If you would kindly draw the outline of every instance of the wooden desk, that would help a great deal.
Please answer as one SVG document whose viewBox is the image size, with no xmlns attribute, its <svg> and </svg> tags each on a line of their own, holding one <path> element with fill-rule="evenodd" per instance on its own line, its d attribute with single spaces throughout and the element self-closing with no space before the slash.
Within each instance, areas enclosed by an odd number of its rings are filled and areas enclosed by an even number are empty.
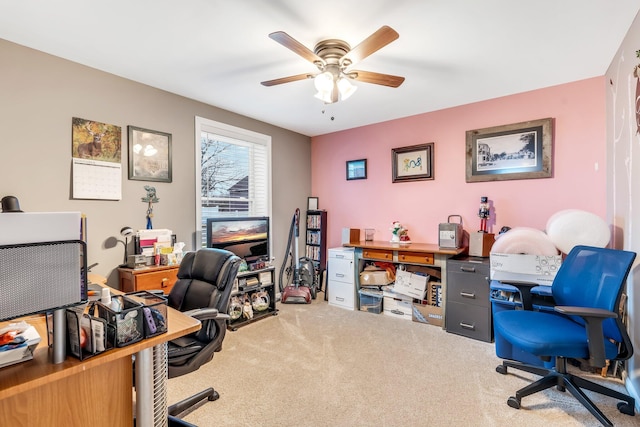
<svg viewBox="0 0 640 427">
<path fill-rule="evenodd" d="M 169 294 L 173 286 L 177 280 L 177 275 L 180 265 L 174 265 L 172 266 L 151 266 L 135 269 L 123 267 L 118 268 L 119 278 L 119 289 L 123 292 L 131 292 L 145 290 L 163 290 L 165 294 Z"/>
<path fill-rule="evenodd" d="M 437 244 L 419 243 L 392 243 L 384 241 L 359 241 L 361 242 L 344 244 L 345 247 L 354 247 L 355 251 L 354 264 L 356 268 L 355 279 L 357 284 L 356 288 L 359 289 L 359 275 L 364 260 L 381 261 L 399 264 L 411 264 L 436 267 L 440 269 L 441 278 L 442 300 L 442 306 L 444 315 L 446 318 L 446 273 L 447 259 L 466 252 L 467 247 L 457 248 L 440 248 Z"/>
<path fill-rule="evenodd" d="M 133 424 L 133 369 L 131 356 L 136 354 L 137 363 L 150 359 L 147 354 L 157 345 L 198 330 L 201 322 L 168 307 L 168 332 L 125 347 L 114 349 L 82 361 L 69 356 L 61 364 L 52 364 L 47 341 L 46 323 L 43 316 L 36 316 L 25 319 L 37 329 L 42 339 L 35 352 L 33 360 L 0 369 L 0 426 L 89 426 L 96 427 L 129 426 Z M 138 415 L 138 426 L 150 425 L 148 413 Z M 148 406 L 148 395 L 143 397 L 144 402 L 139 402 L 141 390 L 137 390 L 136 408 Z"/>
</svg>

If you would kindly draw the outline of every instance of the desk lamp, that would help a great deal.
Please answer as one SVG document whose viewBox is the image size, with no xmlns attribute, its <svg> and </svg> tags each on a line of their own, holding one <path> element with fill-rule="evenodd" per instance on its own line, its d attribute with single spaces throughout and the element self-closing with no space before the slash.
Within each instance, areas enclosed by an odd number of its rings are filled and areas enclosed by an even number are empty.
<svg viewBox="0 0 640 427">
<path fill-rule="evenodd" d="M 23 212 L 20 208 L 19 202 L 17 198 L 14 196 L 6 196 L 1 199 L 1 202 L 2 212 Z"/>
<path fill-rule="evenodd" d="M 133 234 L 133 230 L 130 226 L 126 226 L 121 229 L 120 233 L 125 239 L 124 246 L 125 244 L 124 253 L 124 258 L 123 265 L 127 265 L 128 251 L 128 237 L 132 235 Z"/>
</svg>

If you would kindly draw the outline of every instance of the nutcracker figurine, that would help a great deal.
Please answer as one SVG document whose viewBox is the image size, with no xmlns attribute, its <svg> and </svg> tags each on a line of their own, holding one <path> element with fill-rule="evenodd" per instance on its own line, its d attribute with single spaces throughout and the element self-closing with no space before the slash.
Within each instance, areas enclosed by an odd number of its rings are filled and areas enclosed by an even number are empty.
<svg viewBox="0 0 640 427">
<path fill-rule="evenodd" d="M 487 226 L 487 220 L 490 214 L 490 208 L 487 197 L 483 196 L 481 199 L 481 203 L 479 208 L 478 215 L 480 219 L 480 230 L 477 232 L 488 233 Z"/>
</svg>

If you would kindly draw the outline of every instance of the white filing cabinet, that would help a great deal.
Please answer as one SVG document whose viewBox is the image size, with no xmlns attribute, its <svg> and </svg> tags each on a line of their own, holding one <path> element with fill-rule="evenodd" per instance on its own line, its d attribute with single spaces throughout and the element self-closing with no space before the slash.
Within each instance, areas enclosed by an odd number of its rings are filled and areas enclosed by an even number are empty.
<svg viewBox="0 0 640 427">
<path fill-rule="evenodd" d="M 327 270 L 328 278 L 327 277 L 328 300 L 329 304 L 335 306 L 351 310 L 355 310 L 355 291 L 354 268 L 354 248 L 347 248 L 339 247 L 328 249 L 328 266 Z"/>
</svg>

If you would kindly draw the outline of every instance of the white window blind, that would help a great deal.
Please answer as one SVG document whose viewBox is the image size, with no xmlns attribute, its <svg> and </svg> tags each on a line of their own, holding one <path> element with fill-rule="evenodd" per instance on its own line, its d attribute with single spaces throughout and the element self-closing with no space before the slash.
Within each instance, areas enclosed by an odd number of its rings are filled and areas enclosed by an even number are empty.
<svg viewBox="0 0 640 427">
<path fill-rule="evenodd" d="M 206 219 L 212 217 L 270 216 L 271 206 L 271 137 L 196 116 L 196 177 L 200 179 L 196 189 L 197 217 L 196 229 L 200 232 L 202 245 L 206 245 Z"/>
</svg>

